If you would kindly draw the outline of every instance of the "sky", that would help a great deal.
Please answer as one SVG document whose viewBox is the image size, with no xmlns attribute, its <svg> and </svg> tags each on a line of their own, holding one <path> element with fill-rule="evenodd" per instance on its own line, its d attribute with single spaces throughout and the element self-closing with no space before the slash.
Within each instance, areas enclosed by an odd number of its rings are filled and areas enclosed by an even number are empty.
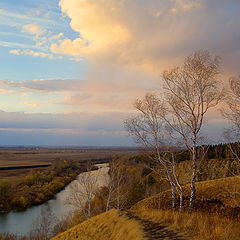
<svg viewBox="0 0 240 240">
<path fill-rule="evenodd" d="M 134 112 L 133 104 L 135 99 L 143 97 L 147 92 L 161 92 L 161 74 L 163 70 L 180 65 L 186 56 L 197 50 L 209 50 L 212 54 L 222 56 L 222 80 L 227 84 L 229 76 L 238 76 L 240 67 L 240 31 L 239 27 L 240 17 L 240 1 L 233 0 L 100 0 L 0 0 L 0 145 L 51 145 L 124 146 L 133 144 L 123 126 L 123 121 Z M 212 142 L 219 142 L 221 134 L 226 123 L 217 111 L 213 110 L 209 114 L 206 129 Z"/>
</svg>

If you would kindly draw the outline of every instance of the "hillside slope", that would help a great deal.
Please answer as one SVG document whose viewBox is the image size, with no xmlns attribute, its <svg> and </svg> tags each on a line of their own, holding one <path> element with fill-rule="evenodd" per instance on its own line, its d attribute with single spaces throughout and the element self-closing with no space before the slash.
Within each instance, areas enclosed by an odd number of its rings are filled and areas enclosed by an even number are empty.
<svg viewBox="0 0 240 240">
<path fill-rule="evenodd" d="M 213 239 L 211 240 L 239 239 L 240 233 L 240 207 L 236 206 L 236 201 L 240 202 L 240 198 L 239 194 L 231 195 L 235 192 L 240 192 L 240 180 L 236 177 L 229 177 L 220 179 L 201 182 L 196 183 L 197 195 L 195 209 L 197 211 L 190 215 L 186 212 L 173 211 L 169 209 L 171 205 L 171 193 L 169 190 L 143 200 L 133 206 L 130 211 L 119 211 L 113 209 L 90 219 L 56 236 L 51 240 L 73 240 L 77 239 L 86 240 L 142 240 L 147 239 L 151 240 L 158 239 L 169 239 L 173 240 L 186 238 L 187 236 L 194 240 Z M 187 210 L 190 196 L 190 185 L 184 187 L 184 210 Z M 182 233 L 178 234 L 176 230 Z"/>
<path fill-rule="evenodd" d="M 125 215 L 121 214 L 118 210 L 113 209 L 109 211 L 94 217 L 52 238 L 52 240 L 73 240 L 77 239 L 86 240 L 128 240 L 144 240 L 143 233 L 141 227 L 139 223 L 135 221 L 130 219 Z"/>
<path fill-rule="evenodd" d="M 190 186 L 188 185 L 184 186 L 184 211 L 180 212 L 178 211 L 173 211 L 170 209 L 171 203 L 171 191 L 166 191 L 143 200 L 134 205 L 130 210 L 136 215 L 142 219 L 166 225 L 178 231 L 193 240 L 203 240 L 207 239 L 212 240 L 235 240 L 240 239 L 240 207 L 237 205 L 240 204 L 240 179 L 237 177 L 228 177 L 230 178 L 225 178 L 201 182 L 196 183 L 197 197 L 195 206 L 195 210 L 190 216 L 187 212 L 190 194 Z"/>
<path fill-rule="evenodd" d="M 240 207 L 237 206 L 237 203 L 240 204 L 240 179 L 237 177 L 227 177 L 229 178 L 224 178 L 213 180 L 198 182 L 196 184 L 196 195 L 195 206 L 194 210 L 207 213 L 218 213 L 219 215 L 228 217 L 236 219 L 240 219 Z M 141 209 L 142 206 L 146 209 L 168 209 L 171 205 L 171 192 L 172 191 L 168 190 L 161 193 L 145 199 L 137 203 L 132 209 Z M 190 185 L 185 185 L 187 186 L 183 186 L 184 196 L 183 207 L 187 212 L 189 202 L 190 194 Z"/>
<path fill-rule="evenodd" d="M 167 226 L 148 220 L 143 219 L 128 211 L 118 211 L 113 209 L 109 211 L 92 218 L 56 236 L 51 240 L 73 240 L 77 239 L 86 240 L 144 240 L 156 240 L 160 239 L 177 240 L 183 240 L 184 238 L 179 234 L 175 231 L 167 228 Z"/>
</svg>

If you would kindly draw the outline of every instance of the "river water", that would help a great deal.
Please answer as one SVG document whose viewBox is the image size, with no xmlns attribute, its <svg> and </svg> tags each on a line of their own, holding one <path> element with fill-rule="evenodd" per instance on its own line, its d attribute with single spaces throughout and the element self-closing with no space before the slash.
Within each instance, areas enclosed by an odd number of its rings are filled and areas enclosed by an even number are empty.
<svg viewBox="0 0 240 240">
<path fill-rule="evenodd" d="M 40 216 L 42 210 L 46 209 L 50 206 L 52 212 L 56 218 L 60 220 L 64 217 L 70 214 L 75 210 L 74 206 L 68 204 L 67 201 L 68 197 L 71 192 L 72 186 L 76 185 L 77 181 L 80 183 L 82 178 L 86 173 L 82 173 L 78 175 L 77 179 L 73 181 L 60 192 L 56 194 L 54 199 L 50 200 L 43 204 L 36 206 L 31 207 L 23 211 L 13 212 L 8 213 L 4 214 L 0 214 L 0 233 L 10 233 L 19 235 L 23 236 L 24 235 L 28 235 L 31 229 L 32 225 Z M 91 172 L 92 177 L 96 178 L 97 175 L 97 181 L 96 188 L 100 188 L 107 184 L 108 174 L 109 169 L 108 164 L 97 164 L 98 170 L 92 171 Z"/>
</svg>

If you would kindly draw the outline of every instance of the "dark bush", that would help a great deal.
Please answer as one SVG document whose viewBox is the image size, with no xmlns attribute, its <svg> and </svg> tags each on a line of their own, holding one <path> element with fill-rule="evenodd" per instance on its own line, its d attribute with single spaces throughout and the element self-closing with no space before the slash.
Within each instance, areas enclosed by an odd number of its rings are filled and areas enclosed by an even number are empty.
<svg viewBox="0 0 240 240">
<path fill-rule="evenodd" d="M 153 171 L 151 169 L 147 168 L 143 168 L 142 172 L 141 176 L 142 174 L 142 177 L 147 175 L 151 173 Z"/>
<path fill-rule="evenodd" d="M 0 182 L 0 199 L 2 199 L 8 197 L 9 191 L 10 193 L 11 185 L 7 180 L 3 180 L 1 181 Z"/>
<path fill-rule="evenodd" d="M 156 183 L 156 181 L 154 177 L 152 176 L 148 176 L 148 184 L 150 185 L 154 185 L 152 184 Z"/>
</svg>

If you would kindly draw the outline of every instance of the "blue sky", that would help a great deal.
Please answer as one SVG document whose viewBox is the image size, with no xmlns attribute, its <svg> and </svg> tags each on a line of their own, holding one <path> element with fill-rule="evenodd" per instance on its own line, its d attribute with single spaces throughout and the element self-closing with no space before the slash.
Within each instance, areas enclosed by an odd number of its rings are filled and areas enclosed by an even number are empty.
<svg viewBox="0 0 240 240">
<path fill-rule="evenodd" d="M 40 26 L 48 32 L 46 36 L 50 37 L 62 33 L 72 40 L 80 34 L 73 31 L 69 25 L 70 19 L 62 16 L 61 10 L 58 4 L 58 1 L 37 1 L 33 0 L 29 1 L 10 1 L 0 1 L 0 8 L 3 11 L 0 15 L 0 49 L 1 53 L 0 57 L 1 67 L 1 79 L 7 79 L 16 81 L 46 78 L 75 78 L 84 77 L 86 72 L 87 63 L 83 61 L 80 63 L 71 59 L 71 57 L 65 56 L 61 59 L 35 58 L 30 55 L 25 55 L 17 56 L 9 53 L 11 50 L 18 49 L 22 50 L 27 49 L 35 51 L 42 51 L 46 53 L 50 53 L 48 49 L 46 49 L 44 45 L 37 47 L 34 38 L 34 34 L 23 32 L 23 27 L 29 24 L 34 24 Z"/>
<path fill-rule="evenodd" d="M 150 91 L 159 91 L 161 83 L 161 72 L 165 69 L 180 65 L 183 59 L 194 51 L 208 49 L 211 53 L 222 56 L 222 80 L 227 84 L 229 76 L 239 76 L 240 62 L 240 32 L 239 28 L 240 16 L 240 2 L 233 0 L 150 0 L 146 1 L 138 0 L 16 0 L 1 0 L 0 5 L 0 139 L 0 145 L 36 144 L 41 145 L 122 145 L 133 144 L 123 127 L 123 121 L 134 112 L 133 104 L 135 99 L 143 96 Z M 225 122 L 215 108 L 209 115 L 207 129 L 211 130 L 214 141 L 219 141 Z"/>
</svg>

